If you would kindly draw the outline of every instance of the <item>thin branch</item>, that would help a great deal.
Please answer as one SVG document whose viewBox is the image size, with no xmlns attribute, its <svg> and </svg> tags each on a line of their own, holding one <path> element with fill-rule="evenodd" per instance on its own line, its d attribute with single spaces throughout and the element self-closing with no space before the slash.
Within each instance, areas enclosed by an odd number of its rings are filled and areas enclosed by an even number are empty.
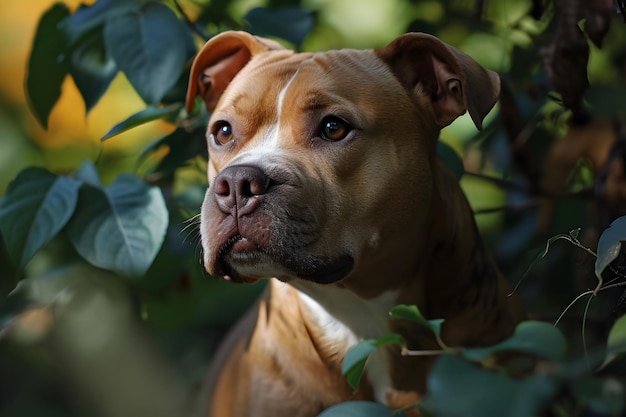
<svg viewBox="0 0 626 417">
<path fill-rule="evenodd" d="M 463 349 L 446 347 L 445 349 L 437 350 L 412 350 L 402 346 L 401 356 L 436 356 L 441 355 L 445 353 L 460 353 Z"/>
<path fill-rule="evenodd" d="M 179 13 L 180 13 L 191 30 L 195 33 L 205 41 L 208 41 L 209 37 L 196 23 L 191 20 L 184 10 L 180 4 L 178 0 L 172 0 L 174 5 Z"/>
<path fill-rule="evenodd" d="M 403 356 L 436 356 L 441 355 L 447 352 L 448 351 L 442 350 L 412 350 L 405 348 L 403 348 L 401 354 Z"/>
<path fill-rule="evenodd" d="M 529 195 L 533 195 L 539 198 L 553 199 L 572 198 L 576 198 L 585 199 L 595 197 L 595 190 L 594 186 L 585 187 L 573 192 L 565 192 L 547 193 L 534 191 L 527 187 L 504 179 L 478 173 L 467 171 L 463 174 L 480 180 L 492 183 L 500 188 L 511 191 L 515 191 Z"/>
<path fill-rule="evenodd" d="M 479 173 L 470 172 L 466 171 L 464 175 L 465 175 L 492 183 L 504 189 L 518 191 L 524 193 L 530 193 L 530 190 L 526 187 L 500 178 L 494 177 Z"/>
</svg>

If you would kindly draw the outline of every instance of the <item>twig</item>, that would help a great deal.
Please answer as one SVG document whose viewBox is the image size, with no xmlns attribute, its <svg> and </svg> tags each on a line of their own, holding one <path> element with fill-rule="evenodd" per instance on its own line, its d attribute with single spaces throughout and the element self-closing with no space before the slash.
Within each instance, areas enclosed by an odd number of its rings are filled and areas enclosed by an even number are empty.
<svg viewBox="0 0 626 417">
<path fill-rule="evenodd" d="M 401 354 L 403 356 L 436 356 L 441 355 L 447 352 L 448 351 L 442 350 L 411 350 L 403 346 Z"/>
<path fill-rule="evenodd" d="M 479 173 L 466 171 L 464 174 L 465 175 L 491 183 L 503 189 L 508 190 L 515 191 L 529 195 L 533 195 L 540 198 L 552 199 L 575 198 L 585 199 L 595 197 L 595 190 L 594 186 L 586 187 L 576 191 L 568 192 L 547 193 L 539 191 L 533 191 L 529 188 L 503 179 Z"/>
<path fill-rule="evenodd" d="M 609 285 L 602 286 L 593 290 L 589 290 L 582 293 L 577 296 L 565 309 L 560 315 L 554 324 L 555 328 L 559 323 L 568 310 L 578 301 L 586 295 L 590 295 L 594 296 L 600 291 L 608 290 L 609 289 L 622 287 L 626 286 L 626 280 L 621 282 Z"/>
<path fill-rule="evenodd" d="M 518 191 L 524 193 L 529 193 L 530 190 L 526 187 L 503 179 L 486 175 L 484 174 L 465 171 L 465 175 L 482 180 L 493 183 L 498 186 L 504 189 Z"/>
<path fill-rule="evenodd" d="M 209 39 L 208 35 L 194 22 L 191 20 L 177 0 L 172 0 L 178 12 L 180 13 L 191 30 L 199 36 L 205 41 Z"/>
</svg>

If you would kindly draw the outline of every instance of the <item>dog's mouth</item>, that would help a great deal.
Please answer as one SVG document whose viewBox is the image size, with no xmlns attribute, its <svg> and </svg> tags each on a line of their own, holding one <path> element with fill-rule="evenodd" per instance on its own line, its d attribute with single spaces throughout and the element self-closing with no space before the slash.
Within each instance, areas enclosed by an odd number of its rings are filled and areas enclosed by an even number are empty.
<svg viewBox="0 0 626 417">
<path fill-rule="evenodd" d="M 321 284 L 332 284 L 344 279 L 352 270 L 354 266 L 354 259 L 349 255 L 345 254 L 332 259 L 321 257 L 316 257 L 309 254 L 298 254 L 297 251 L 285 252 L 266 250 L 238 233 L 227 240 L 220 248 L 217 253 L 217 267 L 220 275 L 231 281 L 240 283 L 251 282 L 264 278 L 275 277 L 286 281 L 297 278 Z"/>
<path fill-rule="evenodd" d="M 244 257 L 251 258 L 255 252 L 258 252 L 259 248 L 252 242 L 246 239 L 238 233 L 228 239 L 219 249 L 217 253 L 217 261 L 218 273 L 224 276 L 225 279 L 235 282 L 250 282 L 256 279 L 246 278 L 237 272 L 237 271 L 232 265 L 234 255 L 233 254 L 236 250 L 239 263 L 243 260 Z"/>
</svg>

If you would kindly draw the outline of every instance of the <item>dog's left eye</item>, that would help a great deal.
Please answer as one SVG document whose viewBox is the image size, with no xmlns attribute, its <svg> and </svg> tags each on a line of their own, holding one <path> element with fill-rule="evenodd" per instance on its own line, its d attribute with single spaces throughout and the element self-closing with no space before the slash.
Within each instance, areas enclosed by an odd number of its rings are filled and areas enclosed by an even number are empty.
<svg viewBox="0 0 626 417">
<path fill-rule="evenodd" d="M 223 121 L 217 123 L 214 127 L 212 133 L 217 143 L 222 145 L 227 143 L 231 141 L 233 137 L 233 131 L 232 126 L 227 122 Z"/>
<path fill-rule="evenodd" d="M 320 128 L 320 137 L 325 140 L 330 141 L 338 141 L 346 138 L 352 129 L 352 128 L 348 123 L 341 119 L 337 117 L 333 116 L 328 116 L 322 120 Z"/>
</svg>

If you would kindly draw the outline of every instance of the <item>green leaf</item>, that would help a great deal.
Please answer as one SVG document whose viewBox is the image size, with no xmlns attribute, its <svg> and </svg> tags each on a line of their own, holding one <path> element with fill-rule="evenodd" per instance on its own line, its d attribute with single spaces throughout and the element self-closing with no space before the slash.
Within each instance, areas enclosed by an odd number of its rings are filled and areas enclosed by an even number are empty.
<svg viewBox="0 0 626 417">
<path fill-rule="evenodd" d="M 357 389 L 360 383 L 360 380 L 364 371 L 366 362 L 370 355 L 378 349 L 378 348 L 375 344 L 373 339 L 368 339 L 360 342 L 348 351 L 344 359 L 342 367 L 342 374 L 345 375 L 349 384 L 352 388 Z"/>
<path fill-rule="evenodd" d="M 551 360 L 558 361 L 564 360 L 566 351 L 566 342 L 562 333 L 552 325 L 547 323 L 536 321 L 526 321 L 517 325 L 514 333 L 511 337 L 496 345 L 490 347 L 480 348 L 469 348 L 463 350 L 463 356 L 471 360 L 477 361 L 481 361 L 497 352 L 512 351 L 518 351 L 526 353 Z"/>
<path fill-rule="evenodd" d="M 270 9 L 262 7 L 257 7 L 252 9 L 244 16 L 244 20 L 248 22 L 250 31 L 261 36 L 267 36 L 276 37 L 287 40 L 296 46 L 296 48 L 300 48 L 306 37 L 310 33 L 314 26 L 314 16 L 312 12 L 300 7 L 289 7 L 274 9 Z"/>
<path fill-rule="evenodd" d="M 381 347 L 387 345 L 393 344 L 402 346 L 405 345 L 405 340 L 400 334 L 394 333 L 389 333 L 374 340 L 374 345 L 377 347 Z"/>
<path fill-rule="evenodd" d="M 156 120 L 173 116 L 177 114 L 182 107 L 182 104 L 173 104 L 168 106 L 160 107 L 151 106 L 133 115 L 121 122 L 117 124 L 106 133 L 101 139 L 103 141 L 128 130 L 146 123 Z"/>
<path fill-rule="evenodd" d="M 99 175 L 93 163 L 87 161 L 82 163 L 79 169 L 75 174 L 77 178 L 90 185 L 97 188 L 102 188 L 102 184 L 100 180 Z"/>
<path fill-rule="evenodd" d="M 68 233 L 70 240 L 78 252 L 93 265 L 129 276 L 140 276 L 149 268 L 163 242 L 168 222 L 168 214 L 162 194 L 157 187 L 151 187 L 138 177 L 127 173 L 119 176 L 113 184 L 105 190 L 95 186 L 86 186 L 81 191 L 76 212 L 68 224 Z"/>
<path fill-rule="evenodd" d="M 602 281 L 602 272 L 616 259 L 620 252 L 621 248 L 621 242 L 626 240 L 626 216 L 622 216 L 613 221 L 608 228 L 604 230 L 598 242 L 597 255 L 595 266 L 595 273 L 599 280 Z"/>
<path fill-rule="evenodd" d="M 420 404 L 427 410 L 440 417 L 476 416 L 485 417 L 530 417 L 553 396 L 556 390 L 554 381 L 543 375 L 538 375 L 523 379 L 513 380 L 500 373 L 490 372 L 472 364 L 455 355 L 443 355 L 435 363 L 427 379 L 427 395 Z"/>
<path fill-rule="evenodd" d="M 0 203 L 0 230 L 4 238 L 10 255 L 17 265 L 18 269 L 22 269 L 33 256 L 39 250 L 63 228 L 70 218 L 76 207 L 78 196 L 78 191 L 82 182 L 76 179 L 62 176 L 57 176 L 42 168 L 28 168 L 20 173 L 17 177 L 9 186 L 6 194 Z"/>
<path fill-rule="evenodd" d="M 463 161 L 456 151 L 446 143 L 440 140 L 437 143 L 437 155 L 445 164 L 455 175 L 459 181 L 465 173 Z"/>
<path fill-rule="evenodd" d="M 154 0 L 99 0 L 90 6 L 81 5 L 74 14 L 65 19 L 60 23 L 59 27 L 66 35 L 69 41 L 72 45 L 76 43 L 90 31 L 101 28 L 105 23 L 109 19 L 135 11 L 139 10 L 141 6 Z"/>
<path fill-rule="evenodd" d="M 104 33 L 106 47 L 113 57 L 119 69 L 124 72 L 130 82 L 142 98 L 149 104 L 158 104 L 169 89 L 174 85 L 181 74 L 187 59 L 187 52 L 186 43 L 191 41 L 186 27 L 176 16 L 173 11 L 163 4 L 159 3 L 150 3 L 137 12 L 128 13 L 108 20 L 105 26 Z"/>
<path fill-rule="evenodd" d="M 334 406 L 322 412 L 318 417 L 406 417 L 405 413 L 398 411 L 391 410 L 386 406 L 378 403 L 363 401 L 349 401 Z"/>
<path fill-rule="evenodd" d="M 390 316 L 394 319 L 399 319 L 408 320 L 422 325 L 432 330 L 435 335 L 440 336 L 441 334 L 441 327 L 445 319 L 439 319 L 427 320 L 421 313 L 416 305 L 399 305 L 393 307 L 390 312 Z"/>
<path fill-rule="evenodd" d="M 57 29 L 57 25 L 71 13 L 65 4 L 57 3 L 44 13 L 39 22 L 35 36 L 28 64 L 28 70 L 26 82 L 26 94 L 31 110 L 40 124 L 47 129 L 49 116 L 60 96 L 62 84 L 68 72 L 66 64 L 62 58 L 65 50 L 66 42 L 63 32 Z"/>
<path fill-rule="evenodd" d="M 84 101 L 87 113 L 91 110 L 103 95 L 116 75 L 118 70 L 112 58 L 105 48 L 104 43 L 103 34 L 101 30 L 96 30 L 91 32 L 78 43 L 71 53 L 68 64 L 70 73 Z"/>
<path fill-rule="evenodd" d="M 611 329 L 608 336 L 606 357 L 601 367 L 605 367 L 607 365 L 620 355 L 626 353 L 626 314 L 617 320 Z"/>
<path fill-rule="evenodd" d="M 370 355 L 383 346 L 391 344 L 404 344 L 404 339 L 399 335 L 394 333 L 390 333 L 379 338 L 363 340 L 349 350 L 344 359 L 342 366 L 342 374 L 346 376 L 347 380 L 351 387 L 357 389 L 360 383 L 361 378 L 365 368 L 366 362 Z"/>
</svg>

